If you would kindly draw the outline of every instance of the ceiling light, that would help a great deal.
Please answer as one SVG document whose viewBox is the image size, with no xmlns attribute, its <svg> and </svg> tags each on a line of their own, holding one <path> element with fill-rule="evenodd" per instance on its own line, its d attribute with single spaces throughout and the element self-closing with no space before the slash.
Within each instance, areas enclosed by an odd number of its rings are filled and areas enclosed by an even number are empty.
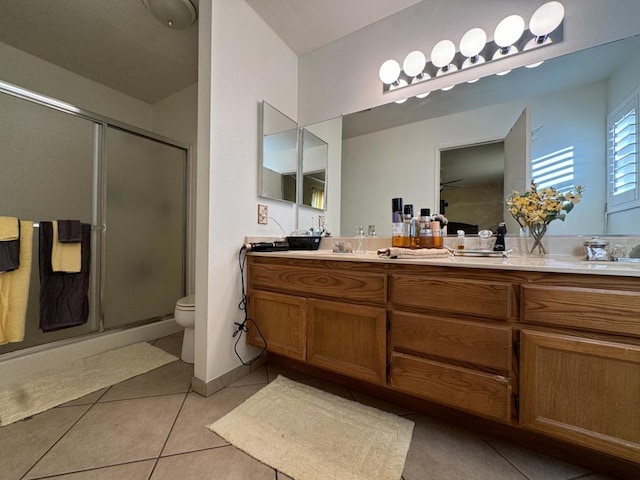
<svg viewBox="0 0 640 480">
<path fill-rule="evenodd" d="M 401 71 L 400 64 L 396 61 L 391 59 L 384 62 L 381 66 L 379 70 L 379 77 L 382 82 L 389 85 L 397 83 Z"/>
<path fill-rule="evenodd" d="M 156 19 L 164 25 L 174 29 L 183 29 L 195 23 L 197 16 L 197 7 L 193 0 L 142 0 L 145 6 L 149 9 Z"/>
<path fill-rule="evenodd" d="M 403 69 L 406 74 L 411 77 L 416 77 L 422 74 L 424 69 L 426 65 L 426 56 L 420 51 L 416 50 L 409 53 L 405 58 L 403 62 Z"/>
</svg>

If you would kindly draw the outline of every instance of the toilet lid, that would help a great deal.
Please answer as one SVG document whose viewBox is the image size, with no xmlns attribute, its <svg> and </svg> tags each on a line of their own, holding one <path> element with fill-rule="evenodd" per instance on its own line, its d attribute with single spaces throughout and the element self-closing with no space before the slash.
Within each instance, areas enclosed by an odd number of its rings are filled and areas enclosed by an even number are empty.
<svg viewBox="0 0 640 480">
<path fill-rule="evenodd" d="M 195 307 L 195 295 L 190 295 L 179 299 L 176 303 L 176 307 L 181 310 L 193 310 Z"/>
</svg>

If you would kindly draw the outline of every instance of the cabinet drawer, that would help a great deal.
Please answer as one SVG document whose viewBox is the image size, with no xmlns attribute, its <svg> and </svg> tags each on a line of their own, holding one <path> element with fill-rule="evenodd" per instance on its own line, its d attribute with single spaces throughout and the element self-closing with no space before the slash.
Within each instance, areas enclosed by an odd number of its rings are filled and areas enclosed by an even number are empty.
<svg viewBox="0 0 640 480">
<path fill-rule="evenodd" d="M 640 292 L 609 290 L 573 287 L 527 285 L 522 287 L 522 321 L 529 323 L 587 329 L 591 330 L 640 336 Z"/>
<path fill-rule="evenodd" d="M 264 344 L 262 337 L 266 338 L 268 351 L 299 360 L 306 360 L 306 340 L 307 330 L 306 299 L 299 297 L 263 292 L 253 292 L 249 299 L 249 318 L 253 319 L 260 329 L 260 334 L 251 321 L 247 323 L 248 330 L 246 340 L 248 344 L 262 348 Z"/>
<path fill-rule="evenodd" d="M 505 376 L 487 374 L 464 368 L 449 365 L 421 358 L 398 353 L 392 353 L 391 360 L 390 385 L 399 390 L 424 398 L 492 418 L 507 422 L 511 421 L 511 380 Z"/>
<path fill-rule="evenodd" d="M 251 268 L 251 287 L 272 290 L 282 290 L 294 293 L 356 301 L 367 302 L 382 304 L 386 303 L 386 274 L 356 272 L 282 265 L 253 264 Z"/>
<path fill-rule="evenodd" d="M 440 279 L 436 277 L 428 277 L 413 275 L 399 275 L 391 275 L 390 301 L 395 305 L 402 306 L 427 308 L 432 312 L 439 312 L 470 315 L 505 320 L 512 316 L 513 287 L 511 283 L 505 282 L 492 282 L 477 280 Z"/>
<path fill-rule="evenodd" d="M 392 312 L 391 317 L 390 343 L 392 349 L 410 351 L 483 366 L 506 372 L 511 370 L 512 335 L 510 327 L 497 324 L 493 325 L 484 323 L 445 319 L 436 317 L 396 312 Z"/>
</svg>

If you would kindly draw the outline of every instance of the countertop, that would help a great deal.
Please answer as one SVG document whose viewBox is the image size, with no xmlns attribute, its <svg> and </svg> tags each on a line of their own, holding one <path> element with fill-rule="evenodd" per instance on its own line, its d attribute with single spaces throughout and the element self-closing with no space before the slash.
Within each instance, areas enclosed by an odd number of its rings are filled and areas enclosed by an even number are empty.
<svg viewBox="0 0 640 480">
<path fill-rule="evenodd" d="M 282 258 L 361 262 L 382 263 L 392 263 L 414 265 L 424 265 L 454 267 L 528 271 L 623 276 L 640 277 L 640 263 L 630 263 L 607 261 L 587 261 L 573 255 L 553 255 L 539 256 L 511 255 L 507 257 L 491 257 L 455 256 L 444 258 L 396 259 L 378 256 L 377 251 L 369 251 L 364 254 L 340 253 L 333 253 L 331 249 L 321 249 L 314 251 L 254 252 L 250 255 Z"/>
</svg>

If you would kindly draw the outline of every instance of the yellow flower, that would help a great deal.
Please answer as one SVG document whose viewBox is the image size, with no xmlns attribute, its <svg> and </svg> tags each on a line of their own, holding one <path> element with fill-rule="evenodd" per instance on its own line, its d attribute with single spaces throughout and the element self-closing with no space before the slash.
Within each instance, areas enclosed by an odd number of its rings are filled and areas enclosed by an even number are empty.
<svg viewBox="0 0 640 480">
<path fill-rule="evenodd" d="M 538 190 L 533 182 L 530 189 L 522 194 L 516 190 L 507 198 L 506 203 L 509 212 L 522 227 L 534 223 L 542 223 L 547 224 L 556 219 L 564 220 L 566 214 L 570 212 L 575 204 L 580 202 L 584 188 L 582 185 L 575 187 L 575 192 L 571 191 L 564 193 L 559 193 L 555 188 L 551 187 L 542 188 Z"/>
</svg>

